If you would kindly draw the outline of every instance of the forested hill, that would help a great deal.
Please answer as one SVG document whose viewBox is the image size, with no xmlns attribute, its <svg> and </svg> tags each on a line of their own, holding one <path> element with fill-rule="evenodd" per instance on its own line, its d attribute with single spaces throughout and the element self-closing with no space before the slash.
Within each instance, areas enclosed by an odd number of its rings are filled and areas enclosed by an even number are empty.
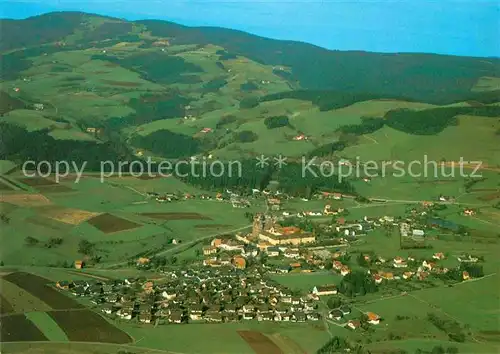
<svg viewBox="0 0 500 354">
<path fill-rule="evenodd" d="M 290 80 L 299 82 L 302 88 L 309 89 L 335 90 L 349 92 L 368 92 L 381 95 L 400 96 L 436 104 L 444 104 L 465 99 L 479 77 L 500 76 L 500 60 L 491 58 L 487 59 L 426 54 L 386 54 L 350 51 L 346 52 L 329 50 L 305 43 L 269 39 L 234 30 L 208 27 L 187 27 L 164 21 L 150 20 L 131 22 L 101 17 L 107 21 L 103 26 L 88 26 L 96 16 L 73 12 L 57 12 L 18 21 L 2 20 L 0 24 L 4 35 L 2 39 L 1 50 L 8 50 L 64 40 L 71 36 L 79 39 L 74 43 L 85 46 L 104 39 L 118 40 L 139 38 L 140 32 L 147 32 L 156 37 L 166 37 L 174 44 L 211 44 L 224 47 L 229 54 L 242 56 L 267 65 L 282 65 L 290 68 Z"/>
<path fill-rule="evenodd" d="M 203 27 L 194 28 L 163 21 L 132 21 L 76 12 L 55 12 L 23 20 L 0 20 L 2 35 L 0 54 L 2 88 L 0 92 L 0 123 L 4 144 L 0 146 L 0 159 L 19 162 L 33 158 L 46 160 L 62 158 L 63 152 L 71 151 L 71 158 L 78 161 L 88 160 L 90 165 L 99 166 L 99 159 L 188 158 L 210 156 L 225 160 L 240 158 L 252 159 L 262 154 L 294 157 L 316 155 L 348 158 L 360 154 L 366 158 L 393 159 L 393 149 L 373 149 L 367 142 L 382 147 L 392 147 L 394 139 L 405 145 L 394 150 L 406 157 L 408 152 L 428 153 L 429 139 L 435 139 L 441 144 L 452 147 L 457 138 L 472 134 L 479 147 L 472 150 L 477 158 L 495 163 L 495 155 L 484 151 L 495 151 L 500 130 L 500 59 L 459 57 L 427 54 L 389 54 L 333 51 L 304 43 L 268 39 L 235 30 Z M 448 155 L 437 149 L 438 158 L 456 159 L 457 148 L 450 148 Z"/>
<path fill-rule="evenodd" d="M 348 92 L 368 92 L 391 96 L 401 96 L 432 103 L 445 104 L 463 99 L 480 76 L 500 76 L 500 60 L 428 54 L 387 54 L 356 51 L 333 51 L 309 44 L 299 42 L 274 40 L 249 34 L 244 32 L 220 28 L 206 27 L 191 28 L 161 21 L 149 20 L 138 22 L 145 25 L 155 36 L 175 36 L 175 42 L 179 44 L 196 43 L 205 44 L 210 43 L 222 46 L 231 53 L 244 56 L 267 65 L 284 65 L 292 68 L 292 78 L 300 82 L 302 87 L 308 89 L 334 90 Z"/>
</svg>

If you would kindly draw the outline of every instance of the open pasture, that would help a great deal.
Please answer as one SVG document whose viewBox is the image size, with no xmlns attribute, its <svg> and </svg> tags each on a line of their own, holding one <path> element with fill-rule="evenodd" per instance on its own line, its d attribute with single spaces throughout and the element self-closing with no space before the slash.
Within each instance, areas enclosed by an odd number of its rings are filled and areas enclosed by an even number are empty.
<svg viewBox="0 0 500 354">
<path fill-rule="evenodd" d="M 122 344 L 131 342 L 132 338 L 127 334 L 111 324 L 98 314 L 90 310 L 85 309 L 83 310 L 55 311 L 49 312 L 49 316 L 57 323 L 67 336 L 70 341 L 85 342 L 97 342 Z"/>
<path fill-rule="evenodd" d="M 250 346 L 254 350 L 256 354 L 283 354 L 280 348 L 272 341 L 268 337 L 261 333 L 256 331 L 238 331 L 238 333 Z"/>
<path fill-rule="evenodd" d="M 422 161 L 425 155 L 429 161 L 459 161 L 461 156 L 466 161 L 481 161 L 485 164 L 498 165 L 500 161 L 498 138 L 496 132 L 500 127 L 500 120 L 488 117 L 458 116 L 458 125 L 446 127 L 442 132 L 434 135 L 415 135 L 402 132 L 386 126 L 375 132 L 362 137 L 357 145 L 350 146 L 342 151 L 342 156 L 351 158 L 358 157 L 362 160 L 390 160 L 394 161 L 399 160 L 408 162 L 413 161 Z M 479 140 L 470 137 L 481 137 Z"/>
<path fill-rule="evenodd" d="M 496 190 L 498 191 L 491 191 L 491 193 L 486 194 L 479 197 L 478 198 L 479 200 L 487 202 L 493 201 L 497 199 L 500 199 L 500 191 Z"/>
<path fill-rule="evenodd" d="M 413 177 L 409 175 L 401 176 L 392 174 L 392 171 L 388 169 L 385 176 L 376 177 L 371 179 L 368 183 L 361 180 L 354 180 L 352 183 L 358 193 L 366 197 L 373 198 L 379 198 L 397 201 L 436 201 L 440 194 L 450 196 L 458 196 L 463 194 L 463 187 L 466 180 L 458 176 L 447 178 L 430 176 L 426 177 Z"/>
<path fill-rule="evenodd" d="M 221 224 L 199 224 L 194 226 L 197 229 L 206 230 L 215 229 L 226 228 L 226 229 L 231 227 L 231 225 Z"/>
<path fill-rule="evenodd" d="M 53 218 L 50 218 L 39 215 L 35 215 L 24 219 L 27 223 L 47 229 L 47 228 L 59 231 L 69 231 L 68 226 L 69 228 L 71 224 L 65 223 L 63 223 Z"/>
<path fill-rule="evenodd" d="M 0 202 L 0 213 L 4 214 L 8 214 L 18 209 L 18 206 L 4 202 Z"/>
<path fill-rule="evenodd" d="M 73 225 L 77 225 L 81 223 L 99 215 L 99 213 L 94 212 L 90 212 L 85 210 L 68 208 L 59 206 L 52 205 L 48 206 L 37 208 L 37 212 L 42 216 L 67 224 Z"/>
<path fill-rule="evenodd" d="M 14 272 L 3 277 L 3 279 L 14 284 L 28 293 L 44 302 L 53 309 L 59 310 L 64 309 L 80 309 L 84 307 L 75 300 L 64 295 L 49 285 L 50 281 L 49 280 L 33 274 L 22 272 Z"/>
<path fill-rule="evenodd" d="M 17 164 L 12 161 L 6 160 L 0 160 L 0 174 L 8 174 L 12 172 L 17 168 Z"/>
<path fill-rule="evenodd" d="M 339 275 L 333 273 L 325 271 L 320 273 L 291 273 L 284 275 L 276 275 L 272 276 L 273 280 L 290 289 L 295 290 L 299 290 L 304 293 L 310 293 L 314 287 L 314 286 L 318 286 L 330 284 L 338 284 L 341 279 Z"/>
<path fill-rule="evenodd" d="M 418 292 L 418 298 L 431 304 L 435 307 L 439 308 L 453 318 L 469 326 L 475 332 L 485 332 L 500 331 L 500 325 L 498 321 L 500 296 L 498 293 L 498 287 L 499 275 L 497 274 L 472 281 L 463 282 L 451 288 L 446 288 L 426 289 Z M 499 335 L 496 340 L 500 339 Z"/>
<path fill-rule="evenodd" d="M 447 339 L 447 337 L 430 323 L 427 320 L 427 313 L 434 313 L 439 314 L 431 306 L 416 299 L 409 295 L 392 298 L 382 298 L 366 304 L 358 305 L 357 308 L 363 312 L 372 312 L 378 314 L 381 318 L 381 324 L 375 329 L 387 329 L 386 335 L 391 332 L 403 338 L 419 338 L 426 337 Z M 381 336 L 385 333 L 379 333 Z"/>
<path fill-rule="evenodd" d="M 141 225 L 132 221 L 128 220 L 122 218 L 108 213 L 104 213 L 91 218 L 87 221 L 88 223 L 104 233 L 107 234 L 134 229 L 140 227 Z"/>
<path fill-rule="evenodd" d="M 46 353 L 55 354 L 106 354 L 124 352 L 130 352 L 131 349 L 129 345 L 124 345 L 109 343 L 85 343 L 65 342 L 61 342 L 45 341 L 47 342 L 29 343 L 31 342 L 2 343 L 2 347 L 7 353 L 16 354 L 42 354 Z M 134 347 L 132 352 L 135 354 L 152 354 L 152 351 L 146 348 L 142 349 Z"/>
<path fill-rule="evenodd" d="M 415 353 L 417 349 L 424 350 L 431 352 L 434 347 L 439 346 L 445 349 L 454 347 L 458 349 L 459 353 L 472 354 L 490 354 L 498 352 L 498 347 L 487 343 L 465 343 L 451 342 L 447 340 L 425 339 L 419 338 L 421 339 L 410 339 L 378 342 L 374 342 L 366 346 L 372 354 L 385 354 L 397 352 L 403 350 L 409 353 Z"/>
<path fill-rule="evenodd" d="M 192 212 L 193 213 L 187 212 L 166 212 L 164 213 L 143 213 L 139 215 L 141 215 L 150 218 L 162 220 L 210 220 L 212 219 L 208 217 L 201 214 Z"/>
<path fill-rule="evenodd" d="M 13 204 L 18 206 L 31 207 L 43 206 L 52 204 L 52 202 L 46 197 L 41 194 L 18 193 L 20 194 L 0 194 L 0 202 L 4 202 Z"/>
</svg>

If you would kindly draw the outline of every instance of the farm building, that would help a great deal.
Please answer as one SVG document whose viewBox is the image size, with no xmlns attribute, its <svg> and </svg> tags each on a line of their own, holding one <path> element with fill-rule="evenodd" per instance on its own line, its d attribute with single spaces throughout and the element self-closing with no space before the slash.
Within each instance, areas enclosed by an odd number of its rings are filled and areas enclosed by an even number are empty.
<svg viewBox="0 0 500 354">
<path fill-rule="evenodd" d="M 336 285 L 332 285 L 315 286 L 312 291 L 313 294 L 319 296 L 332 295 L 337 294 L 337 289 Z"/>
</svg>

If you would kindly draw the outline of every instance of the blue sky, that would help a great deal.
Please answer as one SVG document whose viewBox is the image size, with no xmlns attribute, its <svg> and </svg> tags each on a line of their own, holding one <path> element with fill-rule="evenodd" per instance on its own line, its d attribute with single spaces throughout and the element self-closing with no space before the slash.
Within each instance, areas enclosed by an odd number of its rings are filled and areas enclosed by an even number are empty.
<svg viewBox="0 0 500 354">
<path fill-rule="evenodd" d="M 120 17 L 133 20 L 149 18 L 169 20 L 182 24 L 196 26 L 216 26 L 237 29 L 267 37 L 303 41 L 331 49 L 346 50 L 361 50 L 381 52 L 419 52 L 475 56 L 500 56 L 500 0 L 492 0 L 341 0 L 190 0 L 26 0 L 22 1 L 0 0 L 1 18 L 23 18 L 47 12 L 71 10 L 90 12 Z"/>
</svg>

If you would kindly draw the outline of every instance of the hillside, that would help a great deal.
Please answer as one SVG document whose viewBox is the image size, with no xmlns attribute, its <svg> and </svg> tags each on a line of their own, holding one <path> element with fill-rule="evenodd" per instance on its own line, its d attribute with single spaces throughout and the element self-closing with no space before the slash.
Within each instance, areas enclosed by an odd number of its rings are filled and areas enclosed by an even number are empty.
<svg viewBox="0 0 500 354">
<path fill-rule="evenodd" d="M 16 139 L 7 139 L 2 147 L 0 159 L 22 160 L 28 157 L 47 158 L 33 143 L 43 140 L 43 144 L 54 146 L 54 151 L 70 148 L 79 159 L 86 159 L 84 151 L 99 151 L 114 160 L 138 153 L 142 156 L 181 158 L 198 154 L 211 154 L 226 158 L 268 153 L 297 156 L 327 149 L 333 143 L 354 147 L 363 143 L 364 135 L 373 133 L 385 125 L 409 135 L 436 135 L 458 122 L 458 115 L 498 118 L 500 60 L 421 54 L 387 54 L 331 51 L 303 43 L 267 39 L 237 31 L 218 28 L 191 28 L 163 21 L 129 21 L 81 13 L 52 13 L 23 20 L 1 20 L 0 25 L 4 34 L 1 46 L 3 90 L 0 97 L 0 123 L 15 132 Z M 384 118 L 386 122 L 366 127 L 366 117 Z M 19 151 L 18 141 L 23 141 L 28 145 Z"/>
</svg>

